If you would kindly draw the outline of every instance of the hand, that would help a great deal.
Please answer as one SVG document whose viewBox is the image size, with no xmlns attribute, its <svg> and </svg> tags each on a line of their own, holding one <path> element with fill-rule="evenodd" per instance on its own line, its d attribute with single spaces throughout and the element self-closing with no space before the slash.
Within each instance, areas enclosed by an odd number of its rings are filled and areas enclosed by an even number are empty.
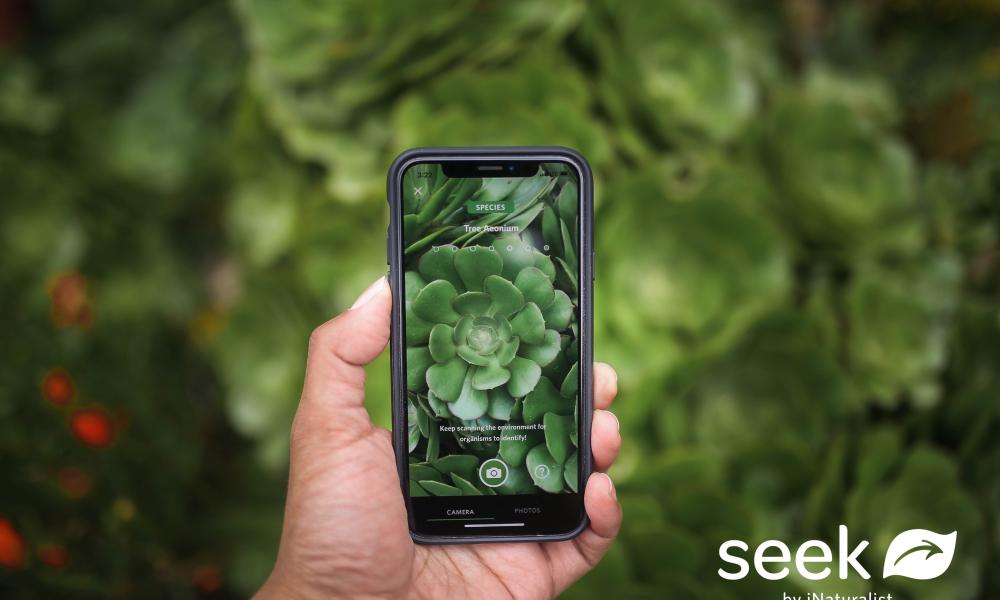
<svg viewBox="0 0 1000 600">
<path fill-rule="evenodd" d="M 622 516 L 613 484 L 604 472 L 616 458 L 621 442 L 616 417 L 606 410 L 617 392 L 616 374 L 607 364 L 594 364 L 595 390 L 592 442 L 595 470 L 586 484 L 584 499 L 591 526 L 574 540 L 562 542 L 431 546 L 414 545 L 410 536 L 389 430 L 373 426 L 363 405 L 365 374 L 363 366 L 375 359 L 389 341 L 391 294 L 383 277 L 366 290 L 349 310 L 315 329 L 310 339 L 304 389 L 291 431 L 290 478 L 279 554 L 272 574 L 259 593 L 258 598 L 403 597 L 446 598 L 552 598 L 582 576 L 600 560 L 618 532 Z"/>
</svg>

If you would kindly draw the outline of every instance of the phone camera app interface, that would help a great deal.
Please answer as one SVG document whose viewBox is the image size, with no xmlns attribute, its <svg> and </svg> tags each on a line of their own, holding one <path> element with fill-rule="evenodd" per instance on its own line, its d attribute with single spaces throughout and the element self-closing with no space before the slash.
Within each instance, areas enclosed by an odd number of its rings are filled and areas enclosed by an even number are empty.
<svg viewBox="0 0 1000 600">
<path fill-rule="evenodd" d="M 494 176 L 448 176 L 440 164 L 416 164 L 403 174 L 402 201 L 403 244 L 402 253 L 407 392 L 406 435 L 409 457 L 409 490 L 411 497 L 473 497 L 575 494 L 579 490 L 578 410 L 580 338 L 579 309 L 579 183 L 575 168 L 557 161 L 538 165 L 538 170 L 523 174 L 521 168 L 497 167 Z M 462 515 L 442 514 L 445 519 L 489 520 L 474 512 Z"/>
</svg>

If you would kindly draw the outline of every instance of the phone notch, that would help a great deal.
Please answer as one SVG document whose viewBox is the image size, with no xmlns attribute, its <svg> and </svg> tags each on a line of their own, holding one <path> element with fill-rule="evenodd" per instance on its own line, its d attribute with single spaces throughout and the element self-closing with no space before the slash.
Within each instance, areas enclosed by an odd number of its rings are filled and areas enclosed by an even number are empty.
<svg viewBox="0 0 1000 600">
<path fill-rule="evenodd" d="M 442 164 L 442 170 L 444 175 L 450 178 L 478 178 L 501 177 L 530 177 L 539 173 L 540 163 L 536 161 L 517 160 L 519 161 L 447 161 Z"/>
</svg>

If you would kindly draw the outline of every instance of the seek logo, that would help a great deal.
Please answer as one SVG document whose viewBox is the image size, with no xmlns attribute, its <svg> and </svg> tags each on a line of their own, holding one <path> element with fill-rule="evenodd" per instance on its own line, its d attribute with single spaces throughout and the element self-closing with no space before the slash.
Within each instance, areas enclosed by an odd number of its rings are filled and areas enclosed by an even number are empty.
<svg viewBox="0 0 1000 600">
<path fill-rule="evenodd" d="M 793 566 L 801 578 L 816 581 L 826 579 L 832 574 L 835 566 L 839 579 L 846 580 L 851 570 L 867 581 L 871 576 L 858 560 L 870 543 L 866 539 L 851 545 L 847 527 L 841 524 L 838 529 L 838 544 L 836 556 L 828 544 L 819 540 L 809 540 L 798 547 L 794 555 L 786 544 L 778 540 L 765 540 L 753 551 L 753 568 L 761 578 L 772 580 L 785 579 Z M 957 540 L 957 531 L 945 535 L 922 529 L 914 529 L 898 534 L 889 546 L 883 570 L 883 578 L 898 576 L 922 580 L 933 579 L 943 574 L 951 564 Z M 728 540 L 719 547 L 719 555 L 723 562 L 736 566 L 735 570 L 718 569 L 718 574 L 726 580 L 738 580 L 749 576 L 751 563 L 740 555 L 750 553 L 750 545 L 740 540 Z"/>
<path fill-rule="evenodd" d="M 957 537 L 957 531 L 944 535 L 923 529 L 912 529 L 897 535 L 889 546 L 883 570 L 883 578 L 899 576 L 920 580 L 936 579 L 948 569 L 953 559 Z"/>
</svg>

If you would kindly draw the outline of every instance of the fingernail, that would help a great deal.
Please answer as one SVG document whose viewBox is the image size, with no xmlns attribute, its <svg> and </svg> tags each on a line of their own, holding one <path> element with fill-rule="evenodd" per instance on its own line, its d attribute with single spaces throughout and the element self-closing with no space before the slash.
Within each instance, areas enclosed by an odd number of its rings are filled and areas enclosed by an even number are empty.
<svg viewBox="0 0 1000 600">
<path fill-rule="evenodd" d="M 354 310 L 360 308 L 366 304 L 381 293 L 386 283 L 385 276 L 379 278 L 366 289 L 357 299 L 350 308 L 350 310 Z"/>
<path fill-rule="evenodd" d="M 607 479 L 608 485 L 608 491 L 609 497 L 613 500 L 617 501 L 616 490 L 613 482 L 610 477 L 606 474 L 603 475 Z"/>
<path fill-rule="evenodd" d="M 612 417 L 615 421 L 616 425 L 616 429 L 620 434 L 620 422 L 616 415 L 613 412 L 609 411 L 608 412 Z"/>
</svg>

